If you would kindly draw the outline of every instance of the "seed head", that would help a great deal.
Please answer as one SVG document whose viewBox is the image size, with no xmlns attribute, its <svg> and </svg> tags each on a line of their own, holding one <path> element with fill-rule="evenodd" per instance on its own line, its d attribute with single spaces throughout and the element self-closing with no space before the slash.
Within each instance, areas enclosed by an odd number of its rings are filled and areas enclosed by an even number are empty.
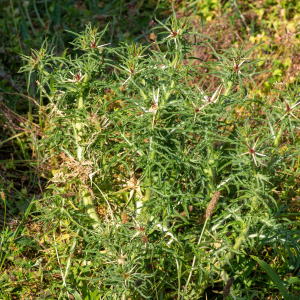
<svg viewBox="0 0 300 300">
<path fill-rule="evenodd" d="M 212 215 L 217 203 L 219 200 L 220 196 L 220 192 L 218 191 L 216 191 L 212 197 L 212 198 L 208 205 L 205 216 L 205 219 L 209 218 Z"/>
<path fill-rule="evenodd" d="M 225 298 L 229 295 L 231 287 L 234 281 L 234 277 L 231 277 L 227 282 L 223 290 L 223 299 L 227 299 Z"/>
</svg>

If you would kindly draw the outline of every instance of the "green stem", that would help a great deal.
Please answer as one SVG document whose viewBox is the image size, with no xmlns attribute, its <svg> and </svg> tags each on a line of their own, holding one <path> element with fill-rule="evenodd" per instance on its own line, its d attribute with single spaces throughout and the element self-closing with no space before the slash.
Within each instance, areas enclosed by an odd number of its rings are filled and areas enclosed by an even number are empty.
<svg viewBox="0 0 300 300">
<path fill-rule="evenodd" d="M 224 96 L 228 96 L 229 93 L 232 87 L 233 83 L 234 82 L 230 81 L 229 80 L 227 88 L 224 94 Z"/>
<path fill-rule="evenodd" d="M 207 149 L 207 158 L 209 166 L 208 165 L 207 173 L 209 181 L 208 185 L 209 193 L 209 197 L 213 197 L 212 196 L 214 192 L 214 166 L 213 168 L 214 162 L 214 155 L 213 146 L 208 146 Z"/>
<path fill-rule="evenodd" d="M 283 124 L 280 129 L 274 141 L 274 147 L 277 148 L 279 144 L 281 137 L 285 128 L 285 124 Z M 275 150 L 273 150 L 272 153 L 275 153 Z"/>
<path fill-rule="evenodd" d="M 83 158 L 82 156 L 83 150 L 83 149 L 79 144 L 81 140 L 82 132 L 82 126 L 81 122 L 76 122 L 75 125 L 75 136 L 77 144 L 77 158 L 80 162 Z M 81 92 L 78 99 L 78 110 L 82 110 L 84 108 L 83 101 L 83 97 L 82 92 Z"/>
<path fill-rule="evenodd" d="M 22 50 L 21 40 L 19 36 L 19 31 L 17 25 L 15 16 L 15 12 L 13 4 L 13 0 L 10 0 L 11 8 L 12 10 L 12 14 L 14 22 L 15 29 L 18 39 L 20 50 L 21 54 L 23 54 L 23 48 Z M 22 64 L 23 66 L 23 63 Z"/>
<path fill-rule="evenodd" d="M 77 236 L 79 235 L 80 231 L 80 229 L 78 229 L 76 233 L 76 235 L 70 251 L 69 256 L 67 263 L 66 270 L 64 276 L 64 278 L 65 282 L 68 275 L 69 269 L 71 264 L 71 260 L 75 250 L 77 243 Z M 62 291 L 59 297 L 60 298 L 62 294 Z"/>
<path fill-rule="evenodd" d="M 182 297 L 182 300 L 184 300 L 184 298 L 186 291 L 187 288 L 191 278 L 193 270 L 196 260 L 196 254 L 193 259 L 193 261 L 190 273 L 189 272 L 189 276 L 184 289 Z M 204 231 L 205 231 L 206 226 L 209 219 L 210 218 L 206 218 L 203 227 L 201 234 L 198 241 L 197 245 L 198 247 L 202 239 Z"/>
<path fill-rule="evenodd" d="M 208 169 L 206 170 L 209 181 L 208 186 L 209 194 L 208 192 L 210 198 L 213 194 L 215 189 L 214 186 L 214 166 L 213 168 L 214 162 L 214 154 L 213 145 L 206 147 L 207 151 L 208 167 Z M 229 81 L 225 92 L 224 95 L 224 96 L 228 96 L 229 93 L 232 87 L 233 83 L 232 81 Z"/>
<path fill-rule="evenodd" d="M 154 159 L 156 155 L 156 152 L 152 145 L 151 145 L 152 151 L 151 149 L 150 158 L 150 163 L 149 161 L 150 168 L 149 168 L 146 181 L 148 185 L 151 185 L 152 183 L 151 169 L 152 162 Z M 144 199 L 144 201 L 146 201 L 150 200 L 151 194 L 151 189 L 147 187 Z M 152 137 L 151 139 L 151 143 L 152 143 Z"/>
<path fill-rule="evenodd" d="M 214 265 L 216 269 L 221 269 L 234 257 L 235 253 L 235 251 L 239 250 L 245 240 L 246 240 L 250 227 L 249 225 L 248 225 L 244 227 L 239 237 L 236 241 L 233 247 L 233 250 L 228 253 L 227 252 L 226 258 L 220 262 Z M 199 295 L 202 295 L 208 286 L 210 282 L 209 277 L 208 275 L 204 275 L 204 279 L 199 292 Z M 221 276 L 222 275 L 222 271 L 220 271 Z"/>
<path fill-rule="evenodd" d="M 95 221 L 95 224 L 93 224 L 94 229 L 96 229 L 97 228 L 99 223 L 100 223 L 100 219 L 95 208 L 91 194 L 82 182 L 81 187 L 81 194 L 84 206 L 85 206 L 87 214 L 89 215 L 91 219 Z M 75 136 L 77 144 L 77 159 L 80 161 L 84 160 L 83 159 L 83 149 L 80 144 L 80 143 L 82 139 L 82 129 L 83 127 L 81 122 L 77 121 L 75 124 L 74 129 Z M 78 110 L 80 110 L 84 109 L 83 96 L 83 92 L 81 91 L 78 98 Z M 87 77 L 88 76 L 86 76 L 85 81 Z"/>
<path fill-rule="evenodd" d="M 34 0 L 33 3 L 34 9 L 38 19 L 41 24 L 43 28 L 45 28 L 45 24 L 41 18 L 36 5 L 36 0 Z"/>
<path fill-rule="evenodd" d="M 152 125 L 152 121 L 150 125 L 150 130 L 153 134 L 150 138 L 150 159 L 149 163 L 150 167 L 147 174 L 146 181 L 147 185 L 151 187 L 152 183 L 153 174 L 151 174 L 151 167 L 156 155 L 155 147 L 153 144 L 154 136 L 153 138 L 155 125 L 153 127 Z M 160 102 L 158 107 L 163 108 L 165 104 L 168 100 L 171 95 L 172 91 L 170 91 L 166 93 L 164 97 L 161 97 L 161 102 Z M 150 188 L 147 188 L 145 194 L 144 201 L 149 201 L 151 196 L 151 192 Z M 154 116 L 154 125 L 160 118 L 160 116 L 161 110 L 158 110 L 156 114 Z M 173 88 L 175 84 L 176 83 L 172 80 L 170 87 Z M 143 91 L 141 89 L 142 94 L 145 99 L 147 99 L 147 98 Z"/>
<path fill-rule="evenodd" d="M 36 35 L 36 32 L 31 20 L 27 7 L 27 3 L 26 5 L 25 1 L 23 5 L 28 21 L 34 35 Z"/>
<path fill-rule="evenodd" d="M 85 187 L 82 187 L 81 192 L 82 200 L 87 212 L 91 219 L 93 219 L 97 224 L 94 224 L 93 226 L 95 230 L 98 226 L 97 223 L 100 223 L 100 219 L 96 211 L 91 194 Z"/>
<path fill-rule="evenodd" d="M 6 215 L 7 209 L 6 204 L 6 200 L 4 192 L 2 192 L 1 197 L 4 203 L 4 223 L 2 228 L 2 232 L 5 232 L 6 228 L 5 229 L 6 223 Z M 2 252 L 1 250 L 0 257 L 0 262 L 1 262 L 0 267 L 0 271 L 1 271 L 3 263 L 4 263 L 4 260 L 1 261 L 2 258 L 2 253 L 4 254 L 3 250 Z M 0 249 L 2 249 L 3 241 L 3 239 L 1 239 L 0 245 Z"/>
<path fill-rule="evenodd" d="M 276 153 L 276 149 L 279 145 L 283 132 L 285 128 L 285 124 L 282 124 L 282 125 L 275 139 L 274 138 L 274 142 L 273 144 L 274 148 L 271 152 L 271 157 L 270 162 L 269 162 L 267 167 L 263 170 L 263 174 L 265 174 L 270 166 L 273 164 L 275 158 L 274 155 Z"/>
<path fill-rule="evenodd" d="M 237 251 L 242 245 L 245 240 L 246 240 L 250 227 L 248 224 L 247 226 L 245 226 L 241 233 L 239 237 L 236 241 L 234 247 L 233 245 L 233 250 Z M 219 264 L 221 268 L 225 266 L 227 263 L 227 261 L 229 261 L 234 257 L 235 253 L 234 251 L 230 251 L 226 256 L 226 261 L 225 259 Z"/>
<path fill-rule="evenodd" d="M 45 123 L 43 119 L 43 115 L 45 116 L 45 114 L 41 114 L 39 116 L 39 123 L 41 132 L 44 132 Z M 39 102 L 41 109 L 43 106 L 43 99 L 42 94 L 42 90 L 41 88 L 39 95 L 39 99 L 40 98 Z M 32 110 L 30 98 L 29 100 L 29 112 L 32 113 Z M 42 82 L 42 78 L 41 77 L 43 76 L 39 76 L 39 82 Z M 40 74 L 42 74 L 42 70 L 40 68 Z M 29 91 L 28 92 L 29 94 Z"/>
</svg>

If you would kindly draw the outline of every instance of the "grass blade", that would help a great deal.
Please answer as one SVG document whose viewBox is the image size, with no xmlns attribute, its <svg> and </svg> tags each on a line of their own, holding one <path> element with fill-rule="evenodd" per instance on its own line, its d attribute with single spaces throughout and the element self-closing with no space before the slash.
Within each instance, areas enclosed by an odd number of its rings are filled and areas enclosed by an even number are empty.
<svg viewBox="0 0 300 300">
<path fill-rule="evenodd" d="M 283 283 L 280 279 L 276 272 L 264 261 L 255 256 L 250 256 L 256 261 L 257 261 L 260 266 L 267 274 L 273 282 L 277 287 L 280 292 L 284 298 L 286 300 L 292 300 L 291 296 L 288 293 Z"/>
</svg>

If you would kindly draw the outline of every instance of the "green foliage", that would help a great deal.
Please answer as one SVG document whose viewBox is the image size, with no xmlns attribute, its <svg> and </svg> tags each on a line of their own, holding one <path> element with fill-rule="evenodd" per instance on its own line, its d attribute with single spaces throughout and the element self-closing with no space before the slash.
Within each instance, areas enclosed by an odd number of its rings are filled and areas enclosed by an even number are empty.
<svg viewBox="0 0 300 300">
<path fill-rule="evenodd" d="M 186 38 L 186 20 L 179 22 L 175 15 L 155 30 L 162 38 L 157 41 L 155 50 L 149 46 L 123 43 L 115 47 L 98 45 L 98 37 L 104 36 L 104 31 L 98 33 L 88 25 L 85 31 L 77 35 L 74 45 L 83 51 L 82 55 L 74 57 L 69 55 L 58 57 L 44 47 L 33 58 L 24 58 L 30 62 L 21 71 L 37 72 L 41 94 L 46 104 L 47 118 L 43 137 L 38 144 L 44 162 L 54 157 L 63 159 L 60 165 L 54 172 L 44 199 L 51 197 L 49 204 L 41 207 L 39 220 L 55 229 L 67 230 L 70 240 L 70 249 L 60 248 L 53 239 L 59 269 L 62 277 L 60 298 L 70 292 L 77 300 L 96 292 L 106 299 L 133 299 L 141 297 L 151 299 L 172 297 L 188 299 L 201 298 L 210 286 L 222 279 L 225 283 L 230 276 L 236 276 L 239 254 L 257 251 L 259 243 L 270 244 L 264 237 L 277 228 L 287 234 L 287 221 L 282 218 L 272 191 L 281 184 L 280 170 L 287 168 L 291 157 L 297 153 L 295 146 L 298 140 L 294 133 L 298 122 L 294 114 L 298 108 L 297 98 L 290 101 L 284 94 L 285 107 L 278 102 L 278 113 L 274 104 L 262 105 L 259 116 L 252 110 L 258 100 L 247 97 L 246 82 L 256 74 L 257 61 L 253 61 L 249 56 L 253 50 L 231 49 L 217 54 L 207 37 L 204 43 L 212 49 L 217 61 L 204 64 L 219 81 L 217 88 L 205 83 L 205 74 L 199 73 L 199 66 L 192 64 L 192 48 L 199 43 L 200 34 L 194 33 L 194 44 Z M 283 246 L 288 251 L 290 263 L 298 261 L 297 233 L 276 240 L 271 239 L 274 248 Z M 247 297 L 255 291 L 255 285 L 247 284 L 245 280 L 239 280 L 239 288 L 232 287 L 231 297 Z M 246 254 L 244 268 L 237 271 L 251 274 L 254 265 L 249 264 L 250 256 Z M 106 212 L 101 221 L 98 216 L 94 204 L 106 206 Z M 283 131 L 290 142 L 290 148 L 281 153 Z M 192 81 L 196 77 L 203 76 L 202 85 L 208 87 L 205 91 Z M 237 112 L 240 108 L 246 112 L 246 118 L 237 118 Z M 217 190 L 221 192 L 221 199 L 210 200 Z M 81 254 L 74 254 L 80 242 Z M 298 93 L 298 86 L 294 85 L 292 93 Z M 73 197 L 63 196 L 72 191 Z M 185 295 L 181 291 L 186 284 Z"/>
<path fill-rule="evenodd" d="M 19 7 L 20 16 L 14 20 L 22 30 L 23 41 L 27 43 L 29 31 L 38 36 L 38 31 L 31 22 L 27 11 L 30 6 L 43 6 L 51 21 L 44 41 L 38 50 L 25 51 L 19 76 L 27 75 L 27 88 L 38 100 L 31 101 L 28 119 L 22 125 L 26 130 L 26 140 L 14 133 L 24 156 L 20 161 L 12 160 L 2 162 L 6 170 L 15 170 L 17 164 L 29 158 L 27 149 L 32 149 L 38 161 L 32 165 L 31 177 L 40 175 L 36 169 L 41 170 L 47 184 L 37 199 L 28 204 L 30 190 L 22 186 L 19 190 L 1 176 L 1 195 L 5 213 L 23 212 L 21 223 L 16 227 L 5 214 L 1 234 L 1 257 L 0 294 L 3 299 L 36 297 L 43 299 L 220 299 L 228 294 L 227 299 L 274 299 L 281 293 L 295 300 L 299 294 L 299 228 L 297 220 L 282 204 L 297 195 L 299 171 L 299 85 L 293 80 L 286 89 L 273 90 L 274 82 L 284 75 L 279 68 L 291 66 L 274 59 L 274 70 L 268 86 L 274 97 L 266 100 L 256 95 L 261 90 L 254 84 L 265 70 L 261 58 L 253 55 L 261 46 L 229 47 L 227 51 L 216 48 L 214 39 L 193 30 L 188 18 L 178 18 L 173 7 L 171 17 L 158 23 L 153 30 L 152 43 L 145 44 L 136 36 L 137 26 L 128 34 L 125 19 L 121 18 L 122 9 L 131 10 L 125 2 L 116 1 L 98 8 L 93 0 L 81 10 L 73 9 L 71 3 L 32 2 Z M 93 10 L 112 16 L 113 23 L 96 26 L 89 24 L 84 29 L 79 21 L 83 13 L 90 17 Z M 192 5 L 208 23 L 216 14 L 209 11 L 219 3 L 197 1 Z M 211 56 L 206 60 L 195 60 L 195 53 L 203 48 Z M 242 17 L 239 5 L 235 1 L 236 20 Z M 134 13 L 149 14 L 136 3 Z M 42 10 L 37 9 L 37 18 L 43 25 Z M 75 34 L 67 24 L 79 23 Z M 75 36 L 68 51 L 64 44 Z M 291 19 L 294 12 L 290 7 L 287 16 Z M 57 34 L 58 46 L 51 34 Z M 159 9 L 168 6 L 163 0 Z M 62 35 L 62 24 L 68 33 Z M 14 199 L 6 197 L 14 191 Z M 32 220 L 26 223 L 30 211 Z M 27 259 L 17 260 L 23 254 Z"/>
<path fill-rule="evenodd" d="M 254 256 L 252 256 L 253 259 L 257 261 L 260 266 L 267 274 L 271 279 L 277 287 L 281 293 L 284 298 L 288 300 L 291 299 L 290 295 L 288 294 L 284 285 L 278 276 L 270 266 L 265 262 Z"/>
</svg>

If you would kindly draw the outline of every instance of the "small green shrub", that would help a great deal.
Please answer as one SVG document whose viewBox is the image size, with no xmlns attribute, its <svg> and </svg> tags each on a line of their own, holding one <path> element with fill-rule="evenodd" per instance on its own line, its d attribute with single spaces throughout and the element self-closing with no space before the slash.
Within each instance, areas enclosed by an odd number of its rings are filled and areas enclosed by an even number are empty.
<svg viewBox="0 0 300 300">
<path fill-rule="evenodd" d="M 252 48 L 248 50 L 233 48 L 219 52 L 211 46 L 209 37 L 190 31 L 188 19 L 178 19 L 174 16 L 154 29 L 158 40 L 148 46 L 122 43 L 113 48 L 102 39 L 104 32 L 88 26 L 84 32 L 77 34 L 73 44 L 80 54 L 73 58 L 65 52 L 58 58 L 45 42 L 40 51 L 32 51 L 32 57 L 22 56 L 29 63 L 21 69 L 31 74 L 35 71 L 40 93 L 40 121 L 43 137 L 38 143 L 42 164 L 48 164 L 49 182 L 44 198 L 35 202 L 39 220 L 43 220 L 45 241 L 53 249 L 51 274 L 60 273 L 60 278 L 50 289 L 60 299 L 72 295 L 77 299 L 200 299 L 208 294 L 210 299 L 221 298 L 224 284 L 224 296 L 233 299 L 258 299 L 279 293 L 277 284 L 263 274 L 250 255 L 270 263 L 275 256 L 287 264 L 283 277 L 293 277 L 299 266 L 299 233 L 283 215 L 284 207 L 278 207 L 276 190 L 281 186 L 283 179 L 293 180 L 299 173 L 298 153 L 298 119 L 299 89 L 297 84 L 280 94 L 276 103 L 262 103 L 257 99 L 249 98 L 247 90 L 255 75 L 258 61 L 251 58 Z M 214 60 L 196 65 L 192 49 L 201 45 L 210 47 Z M 57 233 L 63 233 L 69 246 L 58 242 Z M 211 86 L 208 75 L 217 79 L 218 85 Z M 292 289 L 292 284 L 282 283 L 279 289 L 288 288 Z M 201 73 L 204 66 L 211 71 Z M 264 252 L 270 245 L 273 251 Z"/>
</svg>

